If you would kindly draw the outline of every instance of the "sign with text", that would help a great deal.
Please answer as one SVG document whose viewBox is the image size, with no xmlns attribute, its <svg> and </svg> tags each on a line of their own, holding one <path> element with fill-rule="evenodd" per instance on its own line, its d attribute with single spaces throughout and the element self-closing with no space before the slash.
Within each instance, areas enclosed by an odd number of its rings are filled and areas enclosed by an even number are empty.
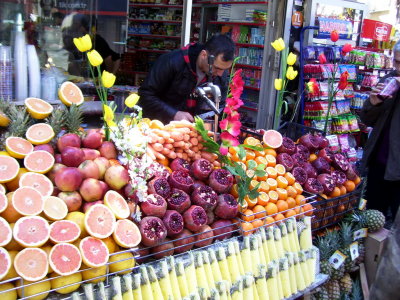
<svg viewBox="0 0 400 300">
<path fill-rule="evenodd" d="M 385 23 L 373 20 L 368 19 L 364 19 L 363 21 L 361 35 L 363 38 L 367 38 L 379 41 L 389 41 L 392 28 L 392 25 Z"/>
<path fill-rule="evenodd" d="M 315 38 L 322 39 L 330 39 L 330 33 L 334 30 L 336 30 L 339 34 L 339 38 L 342 39 L 347 40 L 351 40 L 352 38 L 353 26 L 352 22 L 344 20 L 334 19 L 322 17 L 318 17 L 317 21 L 316 22 L 319 26 L 319 30 L 314 36 Z"/>
</svg>

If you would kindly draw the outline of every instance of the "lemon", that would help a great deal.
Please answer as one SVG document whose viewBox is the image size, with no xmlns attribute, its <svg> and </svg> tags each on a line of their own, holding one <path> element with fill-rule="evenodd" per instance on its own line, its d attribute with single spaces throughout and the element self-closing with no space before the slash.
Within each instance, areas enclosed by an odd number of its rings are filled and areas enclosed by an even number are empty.
<svg viewBox="0 0 400 300">
<path fill-rule="evenodd" d="M 109 268 L 109 273 L 120 272 L 116 274 L 127 274 L 131 272 L 135 265 L 135 260 L 133 254 L 129 252 L 123 252 L 125 253 L 120 253 L 110 256 L 109 263 L 110 263 Z"/>
<path fill-rule="evenodd" d="M 16 300 L 17 298 L 17 292 L 16 290 L 12 290 L 7 292 L 1 293 L 4 291 L 9 290 L 14 288 L 14 285 L 10 283 L 3 283 L 5 284 L 0 284 L 0 291 L 1 299 L 4 300 Z"/>
<path fill-rule="evenodd" d="M 60 99 L 66 106 L 70 106 L 73 104 L 77 105 L 77 106 L 81 105 L 84 101 L 84 97 L 82 92 L 78 86 L 73 83 L 69 81 L 65 81 L 60 87 L 58 91 L 58 95 Z"/>
<path fill-rule="evenodd" d="M 87 282 L 91 283 L 95 283 L 103 281 L 106 279 L 106 278 L 107 277 L 102 275 L 106 275 L 107 271 L 107 265 L 102 266 L 95 268 L 90 268 L 85 265 L 82 264 L 82 265 L 81 269 L 85 271 L 82 271 L 82 277 L 85 281 L 96 277 L 103 276 L 104 277 L 97 278 Z"/>
<path fill-rule="evenodd" d="M 48 296 L 49 292 L 47 292 L 51 289 L 51 285 L 50 281 L 46 281 L 29 285 L 30 284 L 34 282 L 26 281 L 24 280 L 23 284 L 25 285 L 23 289 L 21 288 L 17 290 L 18 296 L 20 297 L 25 296 L 23 297 L 28 297 L 30 298 L 28 299 L 39 300 L 44 299 Z M 18 279 L 16 286 L 18 287 L 21 285 L 21 281 L 19 280 Z M 44 293 L 36 296 L 33 296 L 42 292 Z M 45 276 L 44 280 L 47 279 Z"/>
<path fill-rule="evenodd" d="M 10 120 L 1 110 L 0 113 L 0 127 L 7 127 L 9 125 L 10 121 Z"/>
<path fill-rule="evenodd" d="M 80 283 L 82 280 L 82 276 L 80 272 L 78 272 L 73 274 L 65 276 L 60 276 L 56 273 L 53 273 L 49 276 L 54 279 L 51 280 L 51 288 L 53 289 L 57 289 L 56 292 L 62 294 L 68 294 L 73 292 L 79 288 L 80 287 Z M 67 287 L 63 288 L 64 286 L 68 286 Z M 69 287 L 70 284 L 74 284 L 70 286 Z M 59 278 L 54 278 L 54 277 L 58 277 Z"/>
<path fill-rule="evenodd" d="M 119 250 L 119 246 L 116 243 L 112 237 L 111 235 L 110 237 L 108 237 L 101 240 L 106 244 L 106 245 L 108 249 L 110 254 L 111 254 Z"/>
<path fill-rule="evenodd" d="M 77 224 L 80 228 L 81 229 L 81 233 L 80 238 L 86 237 L 88 234 L 85 227 L 84 222 L 85 215 L 84 213 L 75 211 L 76 212 L 72 212 L 68 213 L 65 219 L 68 220 L 72 221 Z"/>
<path fill-rule="evenodd" d="M 26 98 L 25 103 L 25 105 L 29 114 L 34 118 L 37 119 L 44 119 L 50 115 L 53 111 L 53 106 L 47 102 L 41 99 L 37 98 Z"/>
</svg>

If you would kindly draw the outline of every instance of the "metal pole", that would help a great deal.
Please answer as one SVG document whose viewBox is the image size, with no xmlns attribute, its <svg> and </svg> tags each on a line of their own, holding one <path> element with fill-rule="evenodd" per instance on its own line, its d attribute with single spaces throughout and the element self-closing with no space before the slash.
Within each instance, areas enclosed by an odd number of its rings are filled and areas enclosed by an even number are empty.
<svg viewBox="0 0 400 300">
<path fill-rule="evenodd" d="M 185 46 L 185 45 L 189 44 L 190 40 L 191 20 L 192 12 L 192 0 L 184 0 L 183 7 L 183 16 L 182 27 L 181 42 L 181 46 Z"/>
</svg>

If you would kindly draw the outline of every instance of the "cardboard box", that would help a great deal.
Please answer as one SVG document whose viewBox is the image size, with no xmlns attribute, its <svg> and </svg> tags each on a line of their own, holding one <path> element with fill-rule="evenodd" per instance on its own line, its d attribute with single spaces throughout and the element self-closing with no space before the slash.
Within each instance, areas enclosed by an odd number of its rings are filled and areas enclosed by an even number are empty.
<svg viewBox="0 0 400 300">
<path fill-rule="evenodd" d="M 366 239 L 365 244 L 366 252 L 365 259 L 365 263 L 366 273 L 368 281 L 368 285 L 371 286 L 374 280 L 379 262 L 382 254 L 382 251 L 390 231 L 384 228 L 374 233 L 369 233 Z"/>
</svg>

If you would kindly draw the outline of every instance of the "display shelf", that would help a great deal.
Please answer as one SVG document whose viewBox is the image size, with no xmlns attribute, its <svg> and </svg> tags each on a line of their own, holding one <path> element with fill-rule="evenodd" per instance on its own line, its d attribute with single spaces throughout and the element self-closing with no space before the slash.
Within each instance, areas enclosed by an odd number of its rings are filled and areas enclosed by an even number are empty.
<svg viewBox="0 0 400 300">
<path fill-rule="evenodd" d="M 262 70 L 262 67 L 260 66 L 251 65 L 243 64 L 235 64 L 235 67 L 238 68 L 247 68 L 251 69 Z"/>
<path fill-rule="evenodd" d="M 181 36 L 174 36 L 162 35 L 146 34 L 140 34 L 128 33 L 128 36 L 144 37 L 149 38 L 166 38 L 177 39 L 181 39 Z"/>
<path fill-rule="evenodd" d="M 258 109 L 256 108 L 255 108 L 247 106 L 243 106 L 239 108 L 242 109 L 253 111 L 256 111 L 257 113 Z"/>
<path fill-rule="evenodd" d="M 256 44 L 243 43 L 239 43 L 235 42 L 235 45 L 241 47 L 251 47 L 260 48 L 264 48 L 264 45 Z"/>
<path fill-rule="evenodd" d="M 145 4 L 133 3 L 129 3 L 129 7 L 141 7 L 158 8 L 183 8 L 183 5 L 176 5 L 158 4 Z"/>
<path fill-rule="evenodd" d="M 161 53 L 166 53 L 172 51 L 170 50 L 154 49 L 147 49 L 143 48 L 139 49 L 135 48 L 129 48 L 128 46 L 128 51 L 127 51 L 128 53 L 143 52 Z"/>
<path fill-rule="evenodd" d="M 256 91 L 260 91 L 260 88 L 249 86 L 245 86 L 242 88 Z"/>
<path fill-rule="evenodd" d="M 308 287 L 304 290 L 297 293 L 287 298 L 284 298 L 284 300 L 294 300 L 299 298 L 308 294 L 312 291 L 316 289 L 318 287 L 322 285 L 329 280 L 329 276 L 325 274 L 320 273 L 316 275 L 316 277 L 314 283 L 313 283 Z"/>
<path fill-rule="evenodd" d="M 257 26 L 264 26 L 267 24 L 265 23 L 246 22 L 244 21 L 240 22 L 222 21 L 210 21 L 209 24 L 220 25 L 240 25 Z"/>
<path fill-rule="evenodd" d="M 182 24 L 182 20 L 164 20 L 146 19 L 139 19 L 129 18 L 128 20 L 131 22 L 151 23 L 163 23 L 178 24 Z M 197 23 L 195 21 L 191 21 L 192 25 L 193 24 Z"/>
<path fill-rule="evenodd" d="M 268 1 L 203 1 L 199 3 L 206 4 L 216 4 L 214 5 L 223 4 L 246 4 L 244 5 L 253 4 L 268 4 Z"/>
</svg>

